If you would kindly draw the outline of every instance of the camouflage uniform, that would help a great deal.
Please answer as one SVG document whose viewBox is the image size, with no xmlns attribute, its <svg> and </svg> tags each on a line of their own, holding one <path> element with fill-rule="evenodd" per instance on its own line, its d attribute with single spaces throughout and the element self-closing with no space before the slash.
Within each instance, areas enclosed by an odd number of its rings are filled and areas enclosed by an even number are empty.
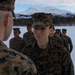
<svg viewBox="0 0 75 75">
<path fill-rule="evenodd" d="M 61 37 L 61 38 L 63 42 L 64 47 L 69 51 L 68 44 L 67 40 L 65 38 Z"/>
<path fill-rule="evenodd" d="M 23 38 L 26 42 L 27 45 L 33 43 L 34 41 L 34 36 L 33 32 L 26 32 L 25 34 L 24 32 Z"/>
<path fill-rule="evenodd" d="M 7 48 L 7 47 L 4 43 L 0 41 L 0 75 L 36 75 L 36 69 L 34 64 L 33 61 L 26 56 L 14 50 Z"/>
<path fill-rule="evenodd" d="M 73 46 L 72 41 L 70 37 L 66 35 L 67 30 L 66 29 L 62 29 L 62 38 L 65 38 L 67 40 L 68 44 L 68 48 L 70 53 L 72 52 Z"/>
<path fill-rule="evenodd" d="M 64 38 L 68 41 L 68 48 L 71 54 L 73 47 L 72 41 L 70 37 L 66 35 L 67 36 L 61 36 Z"/>
<path fill-rule="evenodd" d="M 52 41 L 57 43 L 58 45 L 62 45 L 69 51 L 68 47 L 68 43 L 66 39 L 62 37 L 60 37 L 56 35 L 52 36 L 54 37 L 50 37 Z"/>
<path fill-rule="evenodd" d="M 74 75 L 74 70 L 72 61 L 69 53 L 63 45 L 61 46 L 62 45 L 57 45 L 57 43 L 53 42 L 49 37 L 49 42 L 47 48 L 48 49 L 43 49 L 39 48 L 36 42 L 32 45 L 25 48 L 24 53 L 25 51 L 25 55 L 26 53 L 30 58 L 31 56 L 31 58 L 34 62 L 36 66 L 38 71 L 38 75 Z"/>
<path fill-rule="evenodd" d="M 58 44 L 63 45 L 63 43 L 62 39 L 58 36 L 54 34 L 51 38 L 50 36 L 50 39 Z"/>
<path fill-rule="evenodd" d="M 15 37 L 11 39 L 9 43 L 10 46 L 9 47 L 18 51 L 21 52 L 21 51 L 26 44 L 25 40 L 23 38 L 19 37 L 15 38 Z"/>
<path fill-rule="evenodd" d="M 54 41 L 59 45 L 63 45 L 69 52 L 68 44 L 67 40 L 65 38 L 57 36 L 58 35 L 54 35 L 54 36 L 50 38 Z"/>
<path fill-rule="evenodd" d="M 62 44 L 63 44 L 65 48 L 69 51 L 68 44 L 68 43 L 66 39 L 62 37 L 61 30 L 60 29 L 56 29 L 55 35 L 56 34 L 62 41 L 62 43 L 61 42 L 59 43 L 60 42 L 56 40 L 59 44 Z M 57 39 L 56 37 L 55 39 Z"/>
<path fill-rule="evenodd" d="M 24 53 L 25 51 L 25 54 L 29 56 L 34 62 L 37 68 L 38 75 L 74 75 L 74 70 L 72 60 L 70 56 L 70 54 L 67 50 L 63 45 L 59 45 L 55 42 L 51 40 L 48 36 L 49 35 L 46 35 L 48 39 L 48 43 L 45 45 L 48 45 L 44 48 L 40 48 L 39 46 L 40 46 L 37 42 L 39 41 L 35 41 L 35 43 L 33 43 L 30 47 L 30 45 L 26 47 L 25 48 Z M 35 17 L 34 20 L 33 27 L 38 26 L 40 26 L 40 28 L 39 27 L 35 29 L 36 31 L 38 28 L 38 32 L 39 30 L 41 31 L 37 34 L 41 35 L 43 35 L 39 33 L 43 33 L 43 30 L 40 29 L 46 27 L 48 26 L 48 28 L 46 29 L 50 30 L 48 29 L 51 24 L 51 20 L 50 22 L 51 18 L 51 14 L 50 16 L 50 18 L 48 14 L 42 13 L 36 13 L 32 16 Z M 35 34 L 35 31 L 34 32 Z M 46 41 L 47 43 L 47 40 Z"/>
</svg>

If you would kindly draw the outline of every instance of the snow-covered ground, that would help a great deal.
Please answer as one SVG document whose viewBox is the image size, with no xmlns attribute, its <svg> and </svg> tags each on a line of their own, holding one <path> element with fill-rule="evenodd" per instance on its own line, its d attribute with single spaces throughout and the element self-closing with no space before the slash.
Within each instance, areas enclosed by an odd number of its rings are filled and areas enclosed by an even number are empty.
<svg viewBox="0 0 75 75">
<path fill-rule="evenodd" d="M 75 54 L 75 26 L 55 26 L 55 29 L 59 28 L 58 29 L 66 28 L 67 30 L 67 35 L 71 37 L 73 44 L 73 50 L 71 54 L 71 55 L 73 62 L 75 68 L 75 56 L 74 58 Z M 21 32 L 20 36 L 22 37 L 25 32 L 27 31 L 26 28 L 27 27 L 22 27 L 18 26 L 20 27 L 16 26 L 14 26 L 20 28 Z M 3 43 L 7 43 L 6 44 L 9 48 L 9 41 L 13 36 L 13 29 L 12 32 L 8 40 Z"/>
</svg>

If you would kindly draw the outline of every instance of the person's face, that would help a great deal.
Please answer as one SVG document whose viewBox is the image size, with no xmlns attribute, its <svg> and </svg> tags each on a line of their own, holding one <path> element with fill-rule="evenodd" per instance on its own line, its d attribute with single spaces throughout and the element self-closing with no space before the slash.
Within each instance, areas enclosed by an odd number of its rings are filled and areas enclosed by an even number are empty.
<svg viewBox="0 0 75 75">
<path fill-rule="evenodd" d="M 19 32 L 18 31 L 14 31 L 14 37 L 18 37 L 19 36 Z"/>
<path fill-rule="evenodd" d="M 54 33 L 54 29 L 52 28 L 50 28 L 50 35 L 53 35 Z"/>
<path fill-rule="evenodd" d="M 39 26 L 35 26 L 33 29 L 35 39 L 38 41 L 46 41 L 48 39 L 49 33 L 50 29 L 49 31 L 49 27 L 44 27 L 46 28 Z"/>
<path fill-rule="evenodd" d="M 32 31 L 32 27 L 28 26 L 27 25 L 27 29 L 29 32 Z"/>
<path fill-rule="evenodd" d="M 66 32 L 62 32 L 62 35 L 65 36 L 66 34 Z"/>
</svg>

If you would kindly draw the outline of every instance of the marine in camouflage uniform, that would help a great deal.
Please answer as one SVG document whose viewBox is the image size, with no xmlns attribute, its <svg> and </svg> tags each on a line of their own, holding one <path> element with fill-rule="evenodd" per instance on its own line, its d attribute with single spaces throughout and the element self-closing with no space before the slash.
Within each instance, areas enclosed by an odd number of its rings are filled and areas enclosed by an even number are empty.
<svg viewBox="0 0 75 75">
<path fill-rule="evenodd" d="M 12 49 L 7 48 L 7 47 L 1 40 L 0 43 L 0 75 L 36 75 L 36 68 L 32 60 L 30 59 L 26 56 Z"/>
<path fill-rule="evenodd" d="M 57 35 L 62 41 L 62 43 L 60 41 L 60 45 L 61 44 L 63 44 L 65 48 L 69 51 L 68 44 L 67 40 L 61 36 L 63 35 L 62 34 L 60 29 L 56 29 L 55 31 L 55 35 Z M 57 42 L 59 43 L 58 40 Z"/>
<path fill-rule="evenodd" d="M 28 24 L 27 27 L 27 32 L 23 34 L 23 38 L 26 42 L 27 46 L 29 44 L 32 44 L 33 43 L 35 39 L 34 40 L 34 35 L 32 29 L 32 25 Z"/>
<path fill-rule="evenodd" d="M 9 47 L 18 51 L 21 52 L 23 48 L 26 44 L 26 41 L 21 37 L 18 35 L 21 33 L 19 28 L 13 28 L 14 32 L 12 33 L 14 33 L 14 37 L 10 39 L 9 44 L 10 46 Z"/>
<path fill-rule="evenodd" d="M 47 49 L 43 49 L 39 48 L 40 47 L 36 44 L 38 43 L 36 43 L 29 48 L 30 47 L 26 47 L 26 49 L 25 50 L 29 52 L 27 54 L 25 51 L 25 55 L 26 53 L 34 62 L 36 66 L 38 71 L 38 75 L 74 75 L 74 73 L 73 69 L 74 69 L 73 65 L 72 60 L 69 53 L 64 46 L 58 45 L 54 42 L 52 40 L 52 43 L 50 39 L 48 46 L 48 48 Z"/>
<path fill-rule="evenodd" d="M 62 29 L 62 38 L 65 38 L 67 40 L 68 44 L 68 49 L 71 54 L 73 47 L 72 41 L 70 37 L 66 35 L 67 30 L 66 29 Z"/>
<path fill-rule="evenodd" d="M 34 64 L 33 61 L 26 56 L 12 49 L 10 49 L 2 42 L 5 41 L 6 41 L 10 35 L 13 25 L 13 18 L 12 13 L 14 8 L 14 4 L 15 0 L 0 0 L 0 75 L 35 75 L 36 73 L 36 69 Z"/>
<path fill-rule="evenodd" d="M 55 42 L 59 45 L 63 45 L 63 43 L 62 39 L 58 36 L 56 34 L 55 28 L 53 24 L 51 25 L 50 26 L 50 35 L 49 35 L 51 40 Z"/>
<path fill-rule="evenodd" d="M 74 75 L 74 69 L 71 57 L 70 58 L 70 54 L 62 44 L 62 46 L 57 44 L 58 43 L 54 42 L 49 38 L 48 35 L 46 36 L 46 33 L 44 36 L 45 30 L 47 33 L 46 29 L 50 30 L 48 28 L 48 27 L 51 23 L 52 22 L 48 20 L 50 20 L 48 15 L 48 19 L 46 13 L 36 13 L 32 15 L 35 16 L 33 25 L 35 40 L 36 38 L 35 44 L 34 42 L 31 46 L 25 47 L 25 51 L 24 49 L 25 54 L 29 56 L 34 62 L 37 68 L 38 75 Z M 42 39 L 45 38 L 44 42 L 46 40 L 45 36 L 47 37 L 48 37 L 48 41 L 46 48 L 44 44 L 44 47 L 42 44 L 44 43 Z M 40 39 L 42 42 L 39 41 Z M 41 43 L 39 44 L 38 41 Z M 42 45 L 41 47 L 40 44 Z M 36 37 L 37 35 L 37 39 Z"/>
</svg>

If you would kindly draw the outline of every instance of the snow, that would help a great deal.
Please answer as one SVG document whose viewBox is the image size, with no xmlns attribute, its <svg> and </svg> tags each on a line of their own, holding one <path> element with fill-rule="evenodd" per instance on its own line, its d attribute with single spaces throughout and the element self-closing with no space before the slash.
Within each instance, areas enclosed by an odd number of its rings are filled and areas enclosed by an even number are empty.
<svg viewBox="0 0 75 75">
<path fill-rule="evenodd" d="M 54 15 L 69 16 L 71 13 L 72 16 L 73 13 L 68 11 L 55 8 L 50 6 L 46 7 L 42 7 L 38 6 L 39 7 L 33 7 L 29 8 L 26 10 L 19 13 L 20 14 L 27 15 L 31 15 L 37 12 L 52 13 Z M 69 15 L 67 15 L 68 13 Z"/>
<path fill-rule="evenodd" d="M 55 26 L 55 29 L 59 28 L 58 29 L 66 28 L 67 30 L 67 35 L 70 36 L 71 40 L 72 38 L 73 46 L 73 50 L 71 54 L 71 55 L 73 62 L 75 68 L 75 56 L 74 58 L 75 54 L 75 26 Z M 17 26 L 13 26 L 16 27 L 20 28 L 21 32 L 20 36 L 22 37 L 25 32 L 27 31 L 25 26 L 23 27 L 18 26 L 20 27 Z M 8 40 L 3 43 L 7 43 L 6 44 L 9 48 L 9 41 L 13 36 L 13 29 L 12 32 Z"/>
</svg>

